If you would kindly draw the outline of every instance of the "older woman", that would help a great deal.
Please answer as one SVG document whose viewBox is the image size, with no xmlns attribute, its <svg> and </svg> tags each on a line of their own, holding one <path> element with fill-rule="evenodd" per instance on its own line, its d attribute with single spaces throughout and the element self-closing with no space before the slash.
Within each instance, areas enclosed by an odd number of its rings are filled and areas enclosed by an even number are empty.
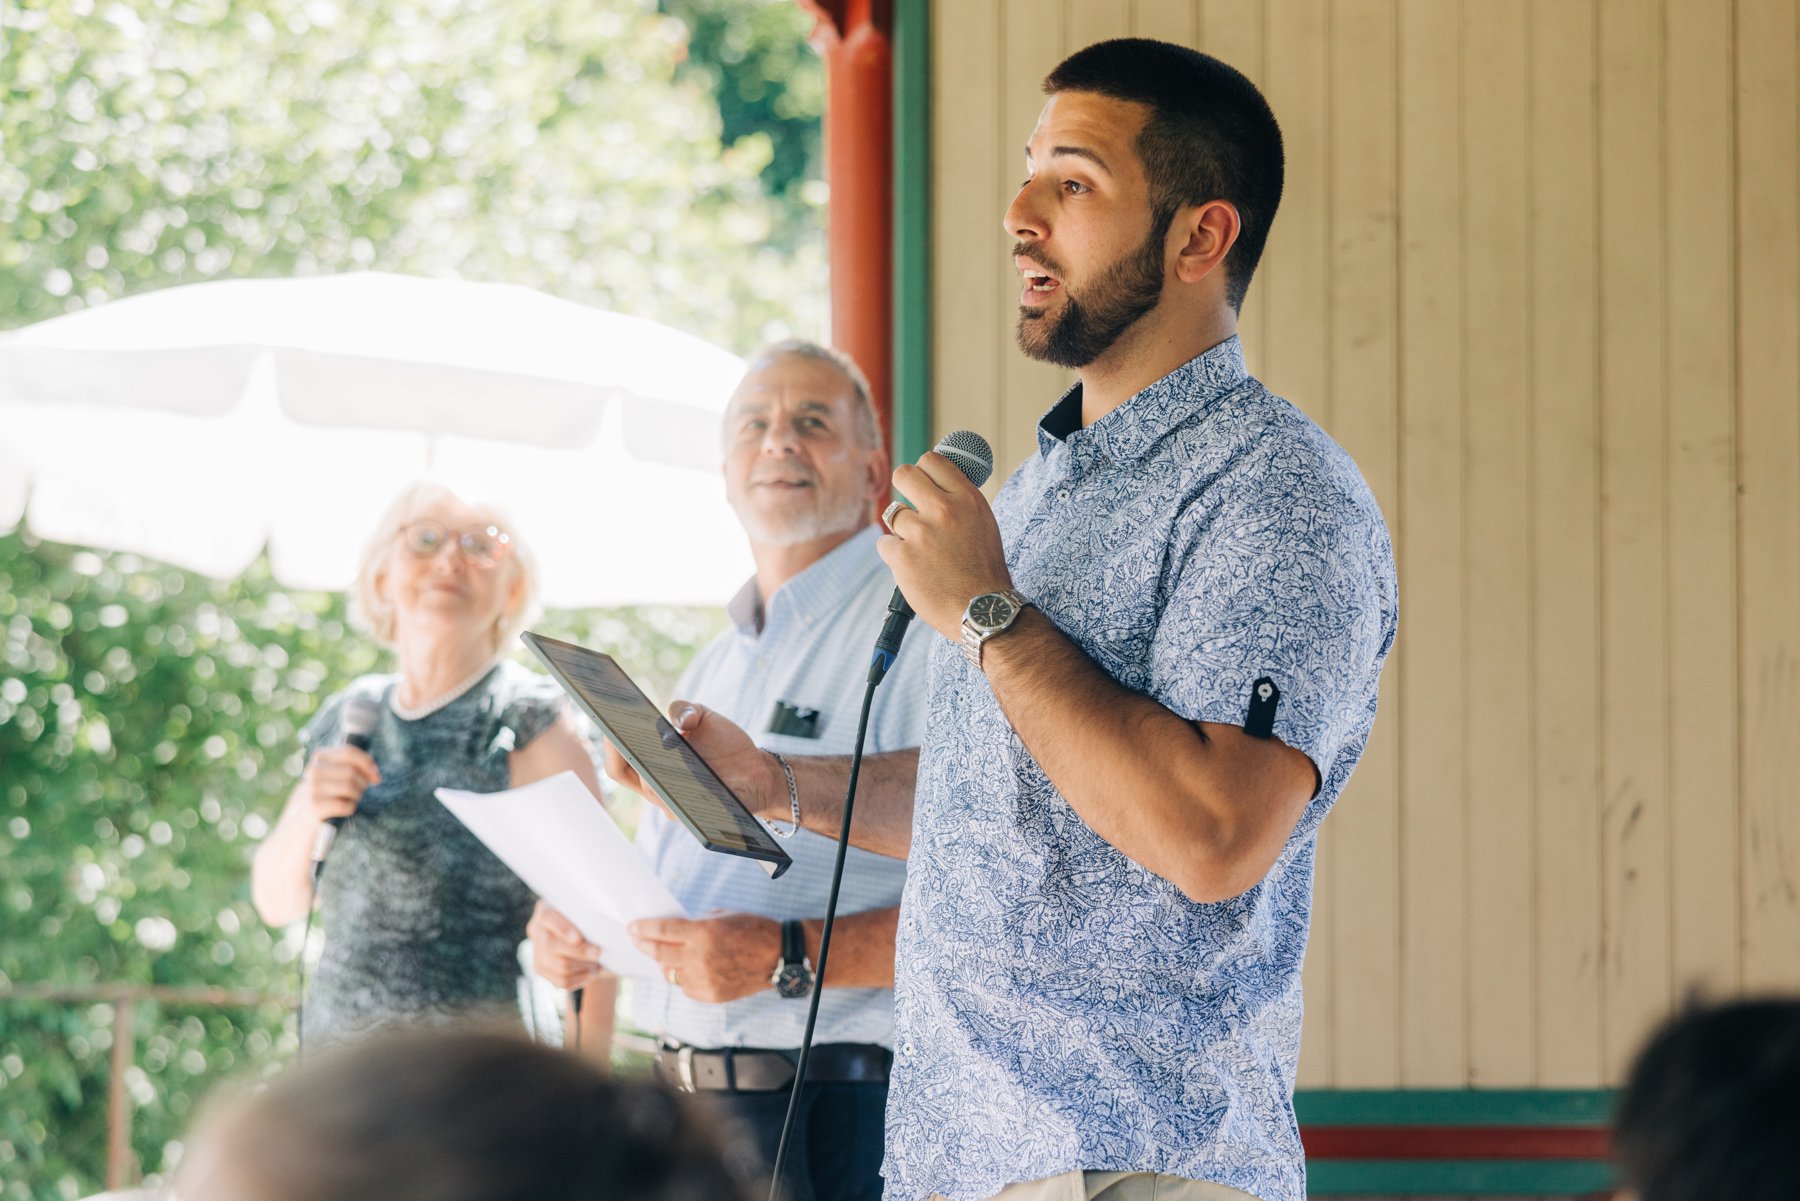
<svg viewBox="0 0 1800 1201">
<path fill-rule="evenodd" d="M 384 514 L 364 554 L 356 586 L 356 605 L 375 637 L 396 651 L 398 675 L 364 677 L 325 702 L 305 732 L 308 762 L 276 825 L 254 855 L 252 897 L 265 921 L 282 925 L 303 916 L 313 903 L 312 847 L 322 822 L 346 816 L 324 869 L 319 900 L 326 941 L 306 1003 L 302 1034 L 307 1043 L 333 1041 L 390 1023 L 517 1007 L 518 945 L 534 905 L 534 894 L 434 797 L 439 786 L 491 793 L 572 770 L 598 795 L 593 762 L 552 681 L 503 658 L 532 612 L 536 582 L 531 556 L 495 512 L 468 504 L 441 486 L 422 482 L 404 491 Z M 368 753 L 343 743 L 345 702 L 355 693 L 379 708 Z"/>
</svg>

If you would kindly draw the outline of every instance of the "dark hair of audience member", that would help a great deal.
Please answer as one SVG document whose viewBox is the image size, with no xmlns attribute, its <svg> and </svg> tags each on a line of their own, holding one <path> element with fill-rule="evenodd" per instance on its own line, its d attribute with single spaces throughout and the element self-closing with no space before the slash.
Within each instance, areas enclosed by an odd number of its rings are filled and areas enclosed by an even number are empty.
<svg viewBox="0 0 1800 1201">
<path fill-rule="evenodd" d="M 1800 1169 L 1795 1162 L 1796 1137 L 1800 1137 L 1800 1000 L 1767 999 L 1694 1007 L 1663 1024 L 1639 1054 L 1619 1099 L 1614 1145 L 1623 1186 L 1643 1201 L 1793 1201 L 1800 1196 Z"/>
<path fill-rule="evenodd" d="M 1240 71 L 1200 51 L 1150 39 L 1126 38 L 1097 43 L 1076 52 L 1056 67 L 1044 81 L 1045 93 L 1088 92 L 1146 105 L 1152 110 L 1135 146 L 1148 178 L 1154 233 L 1164 233 L 1178 208 L 1222 199 L 1237 208 L 1242 228 L 1226 259 L 1227 299 L 1239 311 L 1268 237 L 1283 191 L 1285 158 L 1279 126 L 1265 98 Z"/>
<path fill-rule="evenodd" d="M 455 1033 L 438 1030 L 383 1037 L 346 1046 L 290 1071 L 266 1090 L 225 1107 L 203 1124 L 180 1183 L 182 1201 L 607 1201 L 745 1201 L 743 1178 L 728 1167 L 719 1140 L 685 1100 L 654 1080 L 606 1075 L 577 1056 L 500 1032 Z"/>
</svg>

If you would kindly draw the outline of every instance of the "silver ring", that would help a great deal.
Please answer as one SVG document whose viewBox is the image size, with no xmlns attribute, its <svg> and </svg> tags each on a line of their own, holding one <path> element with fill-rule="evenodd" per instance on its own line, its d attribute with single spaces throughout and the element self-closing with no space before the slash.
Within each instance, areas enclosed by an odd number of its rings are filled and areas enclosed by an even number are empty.
<svg viewBox="0 0 1800 1201">
<path fill-rule="evenodd" d="M 895 533 L 893 522 L 898 513 L 909 508 L 906 502 L 902 500 L 896 500 L 889 504 L 882 514 L 882 523 L 889 533 Z"/>
</svg>

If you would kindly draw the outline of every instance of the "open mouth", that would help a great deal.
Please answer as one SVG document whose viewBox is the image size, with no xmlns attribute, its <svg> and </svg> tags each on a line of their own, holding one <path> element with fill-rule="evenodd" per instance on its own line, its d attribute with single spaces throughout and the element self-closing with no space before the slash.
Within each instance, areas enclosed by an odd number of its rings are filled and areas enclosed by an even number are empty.
<svg viewBox="0 0 1800 1201">
<path fill-rule="evenodd" d="M 1021 296 L 1021 303 L 1028 306 L 1041 303 L 1061 288 L 1061 281 L 1041 265 L 1033 260 L 1020 256 L 1015 258 L 1015 265 L 1021 274 L 1023 286 Z"/>
</svg>

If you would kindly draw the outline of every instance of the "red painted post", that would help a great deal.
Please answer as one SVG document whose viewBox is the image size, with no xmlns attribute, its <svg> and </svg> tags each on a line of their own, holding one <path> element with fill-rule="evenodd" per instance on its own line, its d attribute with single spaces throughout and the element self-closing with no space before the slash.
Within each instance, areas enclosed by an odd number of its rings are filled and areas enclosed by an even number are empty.
<svg viewBox="0 0 1800 1201">
<path fill-rule="evenodd" d="M 827 216 L 832 342 L 853 357 L 869 378 L 879 421 L 891 441 L 893 268 L 892 263 L 892 0 L 796 0 L 815 20 L 812 42 L 826 60 L 828 92 L 824 118 L 825 172 L 830 191 Z"/>
</svg>

